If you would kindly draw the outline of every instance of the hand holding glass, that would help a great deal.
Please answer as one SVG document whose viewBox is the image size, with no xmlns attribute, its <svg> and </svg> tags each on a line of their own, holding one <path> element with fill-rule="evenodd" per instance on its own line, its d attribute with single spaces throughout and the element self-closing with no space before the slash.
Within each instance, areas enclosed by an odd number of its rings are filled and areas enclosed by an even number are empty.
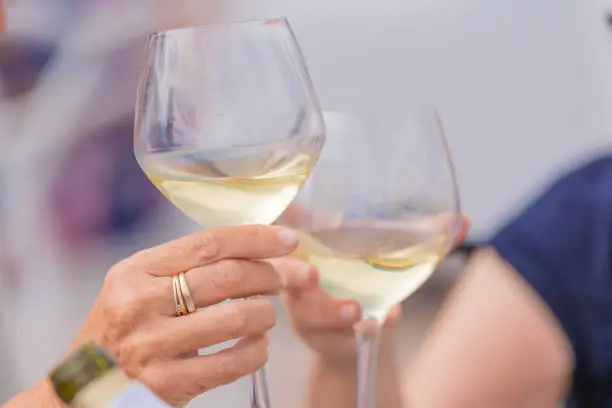
<svg viewBox="0 0 612 408">
<path fill-rule="evenodd" d="M 374 408 L 377 351 L 380 328 L 391 308 L 411 295 L 429 278 L 440 261 L 450 249 L 462 226 L 455 175 L 440 120 L 435 110 L 425 108 L 392 110 L 381 105 L 355 114 L 327 113 L 325 117 L 327 128 L 327 140 L 318 163 L 298 196 L 282 217 L 284 223 L 303 232 L 298 256 L 314 264 L 319 270 L 322 285 L 333 297 L 358 300 L 363 306 L 364 320 L 356 326 L 359 351 L 359 408 Z"/>
<path fill-rule="evenodd" d="M 137 160 L 148 177 L 170 201 L 186 215 L 205 228 L 254 224 L 270 224 L 282 213 L 298 192 L 318 158 L 325 137 L 322 116 L 301 54 L 288 23 L 284 20 L 276 19 L 173 30 L 152 34 L 148 40 L 141 75 L 136 112 L 135 149 Z M 252 407 L 265 408 L 269 406 L 264 374 L 252 381 Z M 260 387 L 263 395 L 258 396 Z"/>
</svg>

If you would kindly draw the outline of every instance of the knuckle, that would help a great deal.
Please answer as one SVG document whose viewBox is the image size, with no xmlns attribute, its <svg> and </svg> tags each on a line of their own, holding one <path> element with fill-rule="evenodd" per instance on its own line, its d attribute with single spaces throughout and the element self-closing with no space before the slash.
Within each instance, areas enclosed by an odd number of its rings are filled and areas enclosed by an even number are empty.
<svg viewBox="0 0 612 408">
<path fill-rule="evenodd" d="M 118 281 L 121 281 L 123 275 L 125 275 L 125 268 L 126 260 L 124 260 L 112 266 L 108 271 L 105 277 L 104 282 L 104 286 L 112 286 L 116 285 Z"/>
<path fill-rule="evenodd" d="M 233 337 L 238 337 L 242 335 L 247 331 L 249 324 L 249 318 L 244 308 L 239 306 L 242 302 L 231 305 L 234 307 L 229 308 L 229 310 L 225 320 L 227 325 L 227 330 L 229 334 Z"/>
<path fill-rule="evenodd" d="M 252 226 L 251 234 L 254 242 L 263 248 L 269 241 L 269 227 L 264 226 L 260 225 Z"/>
<path fill-rule="evenodd" d="M 258 298 L 260 299 L 254 299 L 252 300 L 255 306 L 254 310 L 252 311 L 253 315 L 257 317 L 265 331 L 269 330 L 275 326 L 277 317 L 275 308 L 272 302 L 268 299 Z"/>
<path fill-rule="evenodd" d="M 246 282 L 247 276 L 248 263 L 249 262 L 245 261 L 236 260 L 231 262 L 228 269 L 228 284 L 235 288 L 244 286 Z"/>
<path fill-rule="evenodd" d="M 216 269 L 212 282 L 215 290 L 223 293 L 232 292 L 243 284 L 246 276 L 245 268 L 243 262 L 231 260 L 233 261 L 225 261 L 217 262 Z"/>
<path fill-rule="evenodd" d="M 130 284 L 123 279 L 116 279 L 110 284 L 105 287 L 102 305 L 104 318 L 112 325 L 120 327 L 132 327 L 138 320 L 142 320 L 143 313 L 147 313 L 149 300 L 149 291 L 140 289 L 136 290 L 134 288 L 140 286 Z"/>
<path fill-rule="evenodd" d="M 231 356 L 224 356 L 220 361 L 214 374 L 215 382 L 218 384 L 226 384 L 232 382 L 241 376 L 240 364 L 235 357 Z"/>
<path fill-rule="evenodd" d="M 130 273 L 143 272 L 147 272 L 145 268 L 146 263 L 142 261 L 149 258 L 151 249 L 143 249 L 120 261 L 111 268 L 109 275 L 119 276 L 119 277 Z"/>
<path fill-rule="evenodd" d="M 198 233 L 194 234 L 194 246 L 198 260 L 202 262 L 205 262 L 217 257 L 220 251 L 218 240 L 215 235 L 214 229 L 210 231 L 205 231 Z"/>
<path fill-rule="evenodd" d="M 264 366 L 267 362 L 269 357 L 268 350 L 268 341 L 267 337 L 263 337 L 257 344 L 253 349 L 251 355 L 246 359 L 249 363 L 249 370 L 255 371 Z"/>
</svg>

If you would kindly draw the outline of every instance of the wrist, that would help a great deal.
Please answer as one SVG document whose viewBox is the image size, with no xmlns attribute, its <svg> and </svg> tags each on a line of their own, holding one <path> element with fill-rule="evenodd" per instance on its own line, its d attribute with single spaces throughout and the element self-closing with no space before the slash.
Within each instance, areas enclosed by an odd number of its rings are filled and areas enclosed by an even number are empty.
<svg viewBox="0 0 612 408">
<path fill-rule="evenodd" d="M 354 351 L 350 353 L 324 353 L 317 351 L 313 351 L 312 361 L 315 366 L 323 370 L 333 372 L 353 372 L 357 371 L 358 361 L 357 351 Z M 389 339 L 384 339 L 380 346 L 378 364 L 383 366 L 394 365 L 398 358 L 394 342 Z"/>
<path fill-rule="evenodd" d="M 39 383 L 35 386 L 37 401 L 40 401 L 39 406 L 45 408 L 66 408 L 65 404 L 56 396 L 54 389 L 51 383 L 47 378 Z"/>
<path fill-rule="evenodd" d="M 313 353 L 312 363 L 316 371 L 325 373 L 336 374 L 354 374 L 357 369 L 357 360 L 356 356 L 354 357 L 341 358 L 329 356 L 318 353 Z"/>
<path fill-rule="evenodd" d="M 28 407 L 53 408 L 65 408 L 65 406 L 55 395 L 55 393 L 51 384 L 48 380 L 44 380 L 18 395 L 7 403 L 8 404 L 2 406 L 2 408 L 24 408 Z"/>
</svg>

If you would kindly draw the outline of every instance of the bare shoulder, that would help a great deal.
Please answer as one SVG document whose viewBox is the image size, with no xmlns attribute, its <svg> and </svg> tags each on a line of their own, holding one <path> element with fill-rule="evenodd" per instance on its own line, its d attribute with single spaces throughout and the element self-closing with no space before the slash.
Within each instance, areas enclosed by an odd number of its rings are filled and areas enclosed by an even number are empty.
<svg viewBox="0 0 612 408">
<path fill-rule="evenodd" d="M 571 347 L 560 325 L 545 304 L 515 269 L 504 260 L 491 248 L 480 251 L 472 258 L 459 282 L 447 301 L 408 375 L 407 392 L 413 407 L 445 408 L 532 407 L 542 408 L 554 407 L 566 392 L 573 362 Z"/>
</svg>

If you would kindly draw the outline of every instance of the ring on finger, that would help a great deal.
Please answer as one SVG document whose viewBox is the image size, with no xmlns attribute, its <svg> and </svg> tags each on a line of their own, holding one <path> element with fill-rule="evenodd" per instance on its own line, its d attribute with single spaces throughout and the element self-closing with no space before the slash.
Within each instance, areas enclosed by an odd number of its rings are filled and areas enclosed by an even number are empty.
<svg viewBox="0 0 612 408">
<path fill-rule="evenodd" d="M 175 306 L 176 316 L 180 317 L 188 314 L 184 302 L 182 294 L 178 275 L 173 277 L 173 295 Z"/>
<path fill-rule="evenodd" d="M 190 292 L 185 274 L 184 272 L 180 272 L 178 276 L 179 285 L 180 289 L 188 314 L 192 314 L 196 312 L 196 307 Z"/>
</svg>

